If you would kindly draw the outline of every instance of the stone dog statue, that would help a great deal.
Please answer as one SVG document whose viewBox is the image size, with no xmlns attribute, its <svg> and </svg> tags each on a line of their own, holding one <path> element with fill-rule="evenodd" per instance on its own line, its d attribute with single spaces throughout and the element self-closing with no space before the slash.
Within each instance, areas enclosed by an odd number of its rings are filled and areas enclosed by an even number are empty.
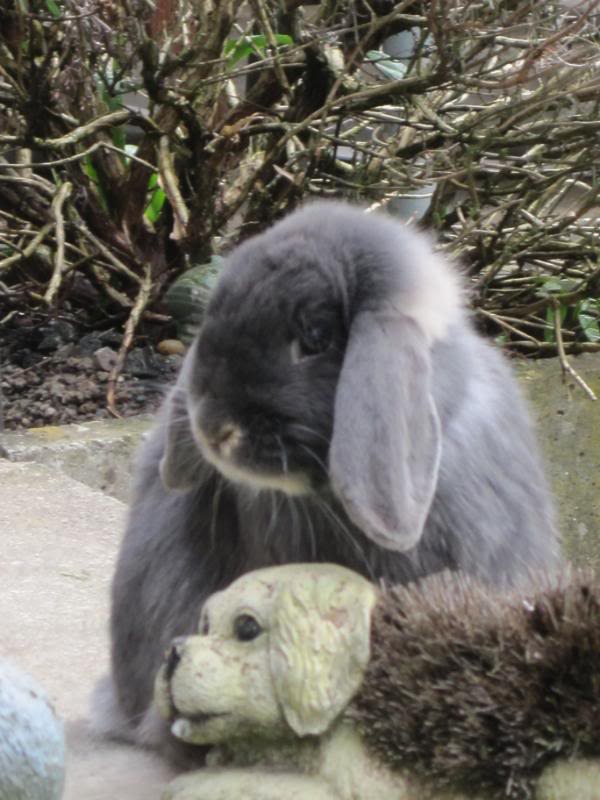
<svg viewBox="0 0 600 800">
<path fill-rule="evenodd" d="M 598 800 L 600 793 L 600 723 L 600 582 L 591 575 L 575 573 L 546 585 L 530 596 L 498 595 L 464 578 L 446 574 L 431 577 L 416 585 L 382 592 L 348 569 L 326 564 L 298 564 L 262 569 L 244 576 L 208 600 L 201 613 L 199 634 L 175 640 L 156 679 L 155 700 L 159 712 L 171 722 L 173 735 L 191 744 L 212 745 L 206 767 L 180 776 L 166 790 L 164 800 L 448 800 L 505 798 L 547 800 Z"/>
</svg>

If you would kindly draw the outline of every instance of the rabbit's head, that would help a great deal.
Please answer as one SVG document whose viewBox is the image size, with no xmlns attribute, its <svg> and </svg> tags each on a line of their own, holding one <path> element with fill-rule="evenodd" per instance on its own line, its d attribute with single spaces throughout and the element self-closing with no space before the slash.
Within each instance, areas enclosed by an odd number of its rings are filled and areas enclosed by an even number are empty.
<svg viewBox="0 0 600 800">
<path fill-rule="evenodd" d="M 431 347 L 461 315 L 459 282 L 449 267 L 432 252 L 426 240 L 384 215 L 366 214 L 350 205 L 323 202 L 309 205 L 233 251 L 213 292 L 202 328 L 191 348 L 167 406 L 167 445 L 161 468 L 164 483 L 171 488 L 187 488 L 200 481 L 209 463 L 230 480 L 298 495 L 329 485 L 353 521 L 370 537 L 385 547 L 402 550 L 412 547 L 420 536 L 435 488 L 440 454 L 440 424 L 431 393 Z"/>
</svg>

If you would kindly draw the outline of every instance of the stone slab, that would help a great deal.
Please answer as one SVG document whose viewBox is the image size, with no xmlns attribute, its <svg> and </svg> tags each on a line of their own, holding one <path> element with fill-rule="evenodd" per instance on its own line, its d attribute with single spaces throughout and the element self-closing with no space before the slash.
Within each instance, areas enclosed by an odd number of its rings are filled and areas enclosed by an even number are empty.
<svg viewBox="0 0 600 800">
<path fill-rule="evenodd" d="M 9 460 L 20 462 L 36 462 L 60 469 L 69 476 L 122 501 L 128 501 L 133 456 L 143 434 L 150 426 L 152 418 L 149 414 L 131 418 L 105 420 L 62 426 L 48 426 L 0 434 L 0 444 Z"/>
<path fill-rule="evenodd" d="M 31 674 L 46 689 L 66 727 L 68 754 L 65 800 L 157 800 L 171 773 L 159 757 L 124 745 L 95 740 L 88 729 L 90 695 L 96 681 L 107 669 L 108 643 L 107 626 L 110 582 L 119 541 L 124 525 L 125 505 L 68 477 L 56 469 L 40 464 L 11 462 L 0 459 L 0 534 L 3 543 L 0 602 L 0 651 L 3 656 Z"/>
<path fill-rule="evenodd" d="M 523 362 L 518 368 L 520 380 L 529 398 L 538 421 L 539 438 L 546 457 L 546 467 L 556 498 L 560 529 L 563 535 L 566 554 L 578 564 L 594 564 L 600 567 L 600 400 L 593 401 L 570 379 L 564 381 L 558 359 Z M 600 399 L 600 352 L 569 358 L 570 363 Z"/>
</svg>

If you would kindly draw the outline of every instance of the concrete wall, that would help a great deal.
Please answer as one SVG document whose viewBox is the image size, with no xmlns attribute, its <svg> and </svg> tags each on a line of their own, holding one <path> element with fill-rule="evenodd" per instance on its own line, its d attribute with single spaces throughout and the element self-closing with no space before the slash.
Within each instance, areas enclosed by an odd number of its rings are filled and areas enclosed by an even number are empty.
<svg viewBox="0 0 600 800">
<path fill-rule="evenodd" d="M 563 383 L 561 368 L 556 358 L 529 362 L 517 367 L 522 384 L 531 402 L 538 420 L 539 437 L 546 456 L 547 470 L 556 496 L 560 527 L 564 538 L 566 552 L 577 564 L 594 563 L 600 565 L 600 400 L 593 402 L 571 379 Z M 571 364 L 600 399 L 600 353 L 570 358 Z"/>
</svg>

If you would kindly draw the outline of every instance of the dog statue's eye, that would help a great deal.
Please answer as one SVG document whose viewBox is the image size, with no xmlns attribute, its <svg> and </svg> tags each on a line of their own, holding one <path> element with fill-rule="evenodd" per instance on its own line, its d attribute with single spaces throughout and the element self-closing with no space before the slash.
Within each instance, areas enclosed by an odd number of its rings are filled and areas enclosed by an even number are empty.
<svg viewBox="0 0 600 800">
<path fill-rule="evenodd" d="M 296 363 L 303 358 L 325 352 L 328 348 L 332 339 L 332 330 L 327 324 L 321 323 L 309 323 L 302 326 L 299 331 L 297 338 L 292 341 L 291 348 L 292 361 Z"/>
<path fill-rule="evenodd" d="M 234 621 L 234 636 L 240 641 L 245 642 L 250 641 L 258 637 L 262 632 L 261 626 L 255 618 L 248 614 L 240 614 Z"/>
<path fill-rule="evenodd" d="M 200 622 L 199 631 L 201 635 L 208 635 L 210 627 L 208 615 L 204 613 L 201 617 Z"/>
</svg>

